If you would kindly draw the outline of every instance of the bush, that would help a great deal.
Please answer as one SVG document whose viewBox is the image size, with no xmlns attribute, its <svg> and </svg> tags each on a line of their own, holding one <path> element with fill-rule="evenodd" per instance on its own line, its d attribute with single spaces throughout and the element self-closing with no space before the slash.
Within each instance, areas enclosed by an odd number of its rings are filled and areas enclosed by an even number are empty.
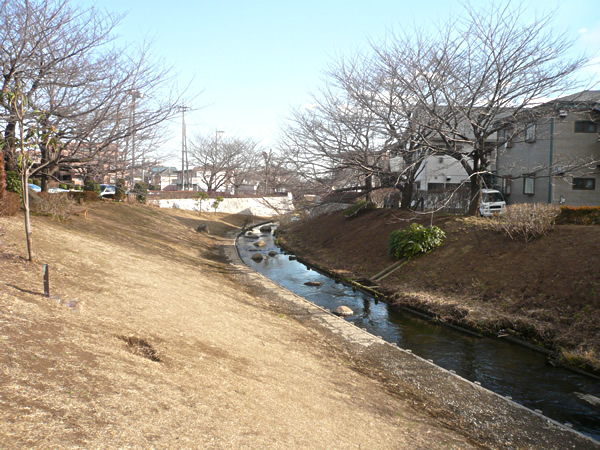
<svg viewBox="0 0 600 450">
<path fill-rule="evenodd" d="M 62 189 L 69 189 L 69 186 L 65 184 L 61 183 L 57 186 Z"/>
<path fill-rule="evenodd" d="M 95 191 L 83 191 L 81 192 L 73 192 L 69 193 L 69 197 L 78 202 L 84 202 L 82 201 L 89 202 L 97 201 L 100 199 Z"/>
<path fill-rule="evenodd" d="M 21 199 L 22 196 L 22 191 L 20 175 L 14 171 L 6 171 L 6 191 L 11 192 L 18 194 Z"/>
<path fill-rule="evenodd" d="M 566 206 L 560 206 L 560 213 L 556 220 L 557 223 L 562 224 L 598 225 L 600 225 L 600 206 L 582 206 L 578 207 Z"/>
<path fill-rule="evenodd" d="M 13 192 L 7 192 L 4 198 L 0 199 L 0 216 L 12 216 L 16 214 L 19 210 L 20 206 L 20 198 L 18 194 Z"/>
<path fill-rule="evenodd" d="M 99 196 L 101 192 L 101 189 L 99 184 L 94 182 L 90 180 L 85 180 L 83 190 L 89 192 L 95 192 L 97 197 L 98 196 Z"/>
<path fill-rule="evenodd" d="M 365 200 L 358 200 L 350 207 L 344 210 L 343 213 L 346 218 L 350 218 L 368 210 L 376 209 L 376 204 Z"/>
<path fill-rule="evenodd" d="M 442 244 L 446 234 L 437 226 L 427 227 L 414 223 L 408 227 L 400 230 L 396 230 L 391 233 L 388 239 L 388 254 L 398 259 L 403 258 L 410 258 L 421 253 L 426 253 L 438 247 Z"/>
<path fill-rule="evenodd" d="M 148 190 L 148 186 L 146 183 L 138 182 L 139 183 L 135 183 L 133 190 L 132 188 L 132 193 L 136 194 L 136 198 L 137 202 L 141 203 L 145 203 L 147 198 Z"/>
<path fill-rule="evenodd" d="M 539 203 L 537 204 L 525 203 L 527 204 L 516 204 L 507 206 L 504 213 L 495 217 L 491 221 L 493 229 L 506 235 L 514 240 L 521 236 L 527 242 L 533 239 L 541 237 L 547 234 L 554 227 L 555 221 L 559 213 L 559 209 L 556 205 Z"/>
<path fill-rule="evenodd" d="M 32 212 L 53 217 L 59 221 L 63 222 L 69 219 L 72 213 L 72 202 L 69 198 L 68 193 L 38 193 L 38 195 L 42 201 L 32 206 Z"/>
</svg>

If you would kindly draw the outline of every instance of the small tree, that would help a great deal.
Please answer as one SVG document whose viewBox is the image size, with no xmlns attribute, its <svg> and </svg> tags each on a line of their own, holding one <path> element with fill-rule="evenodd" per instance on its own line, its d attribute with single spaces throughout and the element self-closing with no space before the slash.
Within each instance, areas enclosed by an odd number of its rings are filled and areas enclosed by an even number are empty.
<svg viewBox="0 0 600 450">
<path fill-rule="evenodd" d="M 46 127 L 41 122 L 43 112 L 32 109 L 28 98 L 23 92 L 21 83 L 17 82 L 13 91 L 5 90 L 0 93 L 0 100 L 8 104 L 12 112 L 11 119 L 17 128 L 11 143 L 18 149 L 17 164 L 17 171 L 20 176 L 22 189 L 22 200 L 24 208 L 24 220 L 28 257 L 28 261 L 33 261 L 34 255 L 31 235 L 29 191 L 28 186 L 31 169 L 34 163 L 34 152 L 43 143 L 47 148 L 56 147 L 58 141 L 54 127 Z"/>
<path fill-rule="evenodd" d="M 205 192 L 199 191 L 201 192 L 197 192 L 195 198 L 196 208 L 200 216 L 202 213 L 202 202 L 206 200 L 208 196 Z"/>
<path fill-rule="evenodd" d="M 212 204 L 212 207 L 216 213 L 218 208 L 222 202 L 223 202 L 224 198 L 220 196 L 217 196 L 214 200 Z"/>
</svg>

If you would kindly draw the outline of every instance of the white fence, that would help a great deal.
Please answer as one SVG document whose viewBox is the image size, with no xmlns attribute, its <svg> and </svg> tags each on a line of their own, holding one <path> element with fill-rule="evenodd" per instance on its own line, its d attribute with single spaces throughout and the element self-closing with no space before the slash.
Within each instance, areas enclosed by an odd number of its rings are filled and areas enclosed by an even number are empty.
<svg viewBox="0 0 600 450">
<path fill-rule="evenodd" d="M 251 198 L 225 198 L 220 202 L 216 211 L 221 213 L 249 215 L 267 217 L 289 213 L 294 211 L 291 193 L 286 196 Z M 204 200 L 194 199 L 170 199 L 150 200 L 149 202 L 162 208 L 176 208 L 186 210 L 213 212 L 215 211 L 212 207 L 215 200 L 214 198 L 209 198 Z"/>
</svg>

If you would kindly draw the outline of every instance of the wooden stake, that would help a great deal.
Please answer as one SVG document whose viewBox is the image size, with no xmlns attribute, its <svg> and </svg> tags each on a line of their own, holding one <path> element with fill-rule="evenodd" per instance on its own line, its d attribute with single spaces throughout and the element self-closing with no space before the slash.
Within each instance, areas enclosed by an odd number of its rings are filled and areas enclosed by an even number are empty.
<svg viewBox="0 0 600 450">
<path fill-rule="evenodd" d="M 46 297 L 50 297 L 49 273 L 49 269 L 48 264 L 44 264 L 43 269 L 44 289 L 44 296 Z"/>
</svg>

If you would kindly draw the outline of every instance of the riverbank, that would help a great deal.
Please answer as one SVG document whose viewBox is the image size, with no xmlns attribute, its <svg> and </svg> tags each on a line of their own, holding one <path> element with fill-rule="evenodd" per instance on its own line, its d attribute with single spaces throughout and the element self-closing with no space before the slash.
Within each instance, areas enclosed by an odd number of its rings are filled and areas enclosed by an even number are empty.
<svg viewBox="0 0 600 450">
<path fill-rule="evenodd" d="M 484 442 L 434 416 L 408 394 L 392 391 L 371 373 L 356 367 L 371 367 L 332 336 L 302 320 L 304 312 L 284 307 L 277 294 L 249 281 L 242 269 L 231 265 L 221 254 L 221 249 L 232 241 L 227 236 L 241 227 L 249 217 L 209 214 L 100 202 L 87 205 L 87 219 L 80 215 L 63 224 L 46 217 L 32 217 L 35 263 L 26 263 L 22 217 L 0 218 L 0 448 L 36 447 L 335 448 L 472 448 Z M 43 296 L 42 267 L 46 262 L 50 268 L 50 299 Z M 204 232 L 197 232 L 198 225 L 205 224 Z"/>
<path fill-rule="evenodd" d="M 441 321 L 457 325 L 485 334 L 519 338 L 556 354 L 561 362 L 600 375 L 600 329 L 600 227 L 567 225 L 558 226 L 546 237 L 529 243 L 512 241 L 490 229 L 487 219 L 441 216 L 433 218 L 433 223 L 443 229 L 447 236 L 443 246 L 429 254 L 417 257 L 379 283 L 378 289 L 393 304 L 421 312 Z M 414 220 L 428 226 L 432 216 L 416 216 L 392 210 L 373 210 L 348 220 L 340 212 L 286 225 L 281 228 L 279 237 L 282 243 L 292 249 L 307 262 L 331 271 L 341 279 L 367 279 L 393 264 L 394 260 L 387 255 L 387 238 L 392 231 L 406 226 Z"/>
</svg>

